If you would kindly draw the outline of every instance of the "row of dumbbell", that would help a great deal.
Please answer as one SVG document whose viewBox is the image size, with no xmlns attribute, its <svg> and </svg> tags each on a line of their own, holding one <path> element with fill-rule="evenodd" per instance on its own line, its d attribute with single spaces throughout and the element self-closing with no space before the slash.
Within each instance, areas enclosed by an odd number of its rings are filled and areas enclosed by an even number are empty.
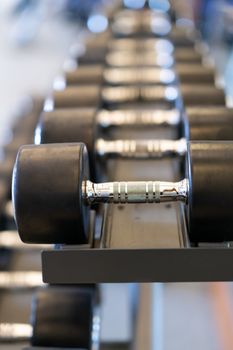
<svg viewBox="0 0 233 350">
<path fill-rule="evenodd" d="M 12 301 L 13 305 L 21 300 L 22 291 L 29 292 L 28 303 L 35 289 L 39 288 L 35 296 L 32 308 L 31 324 L 14 323 L 10 323 L 4 320 L 4 324 L 0 322 L 0 343 L 5 342 L 11 342 L 28 341 L 35 346 L 42 346 L 90 348 L 93 338 L 93 327 L 94 325 L 94 336 L 98 341 L 98 323 L 93 325 L 93 318 L 94 307 L 96 303 L 96 292 L 90 293 L 89 288 L 77 287 L 52 287 L 40 288 L 42 284 L 41 276 L 41 272 L 33 269 L 37 264 L 29 260 L 30 265 L 29 270 L 19 271 L 20 267 L 12 265 L 12 259 L 14 255 L 21 254 L 26 256 L 25 262 L 30 251 L 34 255 L 36 262 L 41 249 L 46 246 L 25 246 L 18 240 L 18 236 L 13 223 L 11 197 L 11 186 L 12 172 L 18 148 L 24 144 L 33 143 L 34 137 L 34 131 L 38 118 L 43 106 L 43 99 L 27 99 L 18 110 L 15 122 L 10 131 L 11 137 L 2 147 L 3 159 L 0 165 L 1 187 L 1 222 L 0 241 L 1 259 L 0 286 L 2 301 L 9 300 L 8 296 L 14 291 Z M 94 323 L 98 322 L 98 318 L 94 317 Z M 22 318 L 17 314 L 17 321 Z M 3 270 L 10 269 L 9 273 Z"/>
<path fill-rule="evenodd" d="M 54 92 L 52 104 L 52 111 L 48 111 L 49 104 L 47 102 L 47 112 L 43 114 L 36 136 L 38 143 L 52 143 L 69 142 L 65 144 L 30 146 L 21 149 L 16 162 L 13 187 L 13 192 L 17 225 L 22 239 L 27 242 L 42 243 L 84 243 L 88 241 L 88 208 L 99 202 L 130 203 L 153 203 L 179 200 L 187 204 L 187 215 L 191 242 L 232 240 L 231 199 L 229 188 L 232 184 L 232 142 L 226 140 L 231 140 L 232 135 L 224 136 L 221 130 L 228 130 L 228 124 L 232 117 L 231 110 L 226 108 L 224 92 L 214 86 L 213 81 L 200 86 L 195 84 L 196 77 L 190 86 L 182 85 L 178 79 L 176 86 L 145 86 L 142 75 L 142 86 L 118 87 L 103 87 L 103 68 L 98 76 L 98 86 L 85 86 L 85 73 L 89 69 L 80 65 L 74 73 L 77 84 L 81 85 Z M 89 181 L 88 170 L 87 151 L 83 144 L 70 142 L 82 142 L 87 143 L 90 156 L 108 154 L 122 156 L 121 150 L 127 156 L 138 156 L 142 149 L 142 155 L 152 154 L 155 158 L 163 154 L 163 142 L 154 140 L 122 142 L 113 144 L 100 140 L 96 143 L 96 134 L 93 130 L 95 112 L 68 108 L 73 107 L 88 106 L 117 108 L 124 102 L 126 108 L 130 108 L 130 102 L 134 102 L 139 110 L 123 111 L 101 111 L 98 116 L 106 116 L 107 125 L 111 125 L 111 116 L 122 116 L 121 122 L 127 124 L 127 116 L 139 115 L 138 120 L 149 120 L 150 127 L 157 115 L 166 119 L 165 123 L 169 124 L 169 117 L 173 117 L 176 125 L 184 121 L 184 110 L 189 100 L 192 105 L 206 104 L 206 108 L 190 110 L 200 118 L 197 127 L 198 132 L 211 132 L 210 125 L 219 141 L 214 143 L 215 136 L 209 136 L 208 141 L 196 141 L 192 138 L 188 141 L 176 142 L 166 142 L 164 154 L 171 153 L 186 155 L 187 163 L 184 179 L 177 183 L 170 183 L 154 181 L 140 182 L 93 183 Z M 132 54 L 139 58 L 143 40 L 134 37 Z M 156 114 L 151 111 L 142 111 L 143 102 L 151 102 Z M 227 117 L 225 126 L 220 121 L 220 113 Z M 171 105 L 179 110 L 167 110 Z M 206 136 L 202 136 L 198 139 L 207 140 Z M 92 161 L 92 170 L 97 162 Z M 128 55 L 123 49 L 122 55 Z M 191 134 L 192 123 L 189 124 Z M 112 39 L 117 42 L 122 39 Z M 209 111 L 215 111 L 213 116 Z M 227 164 L 222 161 L 227 158 Z M 95 50 L 88 52 L 94 54 Z M 85 118 L 80 117 L 85 113 Z"/>
<path fill-rule="evenodd" d="M 39 288 L 34 297 L 31 318 L 31 324 L 13 323 L 0 323 L 0 342 L 14 342 L 29 341 L 34 346 L 72 347 L 90 349 L 93 341 L 98 341 L 99 333 L 99 322 L 98 315 L 94 315 L 94 309 L 97 302 L 95 287 L 84 287 L 79 286 L 75 287 L 52 287 L 40 288 L 41 284 L 41 273 L 38 271 L 12 271 L 10 272 L 0 272 L 0 289 L 10 293 L 13 289 L 15 296 L 18 292 Z M 17 150 L 21 144 L 29 143 L 33 143 L 33 133 L 39 113 L 42 107 L 41 101 L 34 101 L 32 107 L 31 103 L 21 110 L 13 128 L 13 138 L 10 143 L 6 144 L 4 148 L 4 158 L 1 175 L 5 191 L 1 203 L 5 202 L 4 209 L 4 214 L 12 214 L 5 208 L 10 206 L 10 202 L 9 190 L 10 186 L 12 169 Z M 19 250 L 24 251 L 31 250 L 37 253 L 43 246 L 32 246 L 25 248 L 16 238 L 16 232 L 12 231 L 0 231 L 1 249 Z M 9 221 L 3 226 L 5 228 L 9 227 Z"/>
<path fill-rule="evenodd" d="M 57 81 L 60 88 L 66 86 L 65 92 L 56 92 L 46 107 L 70 107 L 91 105 L 99 103 L 108 107 L 116 103 L 135 102 L 139 98 L 147 103 L 160 103 L 166 106 L 177 102 L 178 92 L 175 85 L 180 81 L 184 101 L 188 104 L 199 103 L 210 104 L 212 99 L 217 103 L 224 103 L 225 98 L 223 92 L 211 86 L 205 85 L 201 88 L 192 88 L 193 83 L 214 83 L 214 72 L 212 68 L 201 66 L 202 56 L 194 47 L 195 43 L 195 37 L 186 42 L 187 35 L 185 29 L 179 30 L 181 40 L 175 43 L 165 38 L 156 38 L 140 37 L 120 39 L 109 33 L 105 33 L 87 42 L 83 53 L 73 51 L 73 68 L 78 63 L 78 69 L 66 73 L 65 79 Z M 78 84 L 91 84 L 92 86 L 82 86 L 82 89 L 72 86 Z M 118 85 L 113 89 L 105 86 Z M 174 83 L 168 90 L 167 85 Z M 140 88 L 132 87 L 136 83 Z M 105 89 L 98 89 L 97 84 Z M 155 84 L 166 86 L 154 87 Z M 127 84 L 132 86 L 126 88 Z"/>
<path fill-rule="evenodd" d="M 184 135 L 183 129 L 186 129 L 186 134 L 191 134 L 189 139 L 202 139 L 222 138 L 221 133 L 216 131 L 216 126 L 219 122 L 214 108 L 210 109 L 189 108 L 186 119 L 180 109 L 166 110 L 143 110 L 141 106 L 142 100 L 140 94 L 141 88 L 122 88 L 112 91 L 114 102 L 110 109 L 120 105 L 123 98 L 126 102 L 125 109 L 114 111 L 87 109 L 77 109 L 81 106 L 99 105 L 103 102 L 99 96 L 103 92 L 102 85 L 105 68 L 88 64 L 81 63 L 75 71 L 66 73 L 63 79 L 63 86 L 68 86 L 63 91 L 55 92 L 52 101 L 49 98 L 44 109 L 51 110 L 41 116 L 40 123 L 37 129 L 36 138 L 36 143 L 65 142 L 73 142 L 80 141 L 85 143 L 88 147 L 93 178 L 96 181 L 96 175 L 94 170 L 96 158 L 93 154 L 98 156 L 125 157 L 149 157 L 158 158 L 165 155 L 182 155 L 185 151 L 186 146 L 183 139 L 174 143 L 167 140 L 158 141 L 154 140 L 118 140 L 111 142 L 96 138 L 100 128 L 105 129 L 116 126 L 121 127 L 156 127 L 165 125 L 177 127 L 178 134 Z M 214 87 L 214 69 L 206 69 L 199 63 L 190 67 L 190 74 L 187 70 L 187 66 L 180 66 L 185 69 L 185 76 L 192 81 L 191 91 L 185 90 L 194 105 L 200 104 L 200 100 L 195 97 L 196 92 L 204 97 L 203 103 L 224 105 L 225 99 L 224 92 Z M 153 104 L 160 98 L 164 108 L 168 101 L 162 98 L 163 92 L 178 101 L 178 88 L 168 87 L 164 88 L 160 86 L 146 87 L 149 97 Z M 231 112 L 223 108 L 217 112 L 225 115 L 225 121 L 221 126 L 225 133 L 229 132 L 227 137 L 231 138 L 231 134 L 227 126 Z M 198 76 L 199 81 L 205 80 L 208 75 L 209 85 L 203 84 L 200 88 L 194 84 Z M 130 99 L 137 103 L 132 110 L 128 110 Z M 126 56 L 130 55 L 137 59 L 138 53 L 127 51 Z M 114 68 L 117 77 L 122 76 L 122 71 Z M 86 86 L 87 82 L 92 82 L 100 86 Z M 139 71 L 136 67 L 129 76 L 133 76 Z M 185 126 L 188 118 L 190 132 Z M 157 68 L 153 67 L 149 71 L 157 72 Z M 134 44 L 141 43 L 145 41 L 136 40 Z M 70 84 L 76 84 L 74 88 L 68 88 Z M 136 83 L 129 78 L 128 84 Z M 95 55 L 95 50 L 89 50 L 91 54 Z M 192 48 L 190 57 L 196 51 Z M 126 68 L 126 75 L 123 73 L 124 79 L 128 77 Z M 153 93 L 153 89 L 157 89 L 157 95 Z M 67 110 L 75 105 L 75 109 Z M 215 128 L 216 136 L 212 136 Z M 211 130 L 206 129 L 211 124 Z M 118 38 L 115 42 L 122 42 Z M 200 74 L 197 74 L 198 69 Z"/>
<path fill-rule="evenodd" d="M 116 203 L 137 202 L 155 202 L 179 199 L 186 202 L 191 192 L 188 187 L 186 180 L 176 184 L 155 182 L 94 184 L 88 181 L 88 171 L 87 152 L 83 144 L 73 144 L 33 146 L 24 147 L 19 154 L 15 169 L 14 186 L 14 200 L 18 225 L 20 232 L 22 227 L 27 228 L 33 236 L 34 241 L 43 241 L 73 243 L 85 243 L 88 238 L 88 206 L 104 201 L 112 201 Z M 168 124 L 177 127 L 183 119 L 179 110 L 153 111 L 98 111 L 85 108 L 72 110 L 56 110 L 44 113 L 37 129 L 36 137 L 43 143 L 87 141 L 87 135 L 90 142 L 89 154 L 97 153 L 99 158 L 104 155 L 124 156 L 120 148 L 115 152 L 116 144 L 105 144 L 100 152 L 100 142 L 95 139 L 93 129 L 99 124 L 105 128 L 114 124 L 111 120 L 115 115 L 115 125 L 120 126 L 126 125 L 131 126 L 137 118 L 139 128 L 146 120 L 149 126 L 156 126 L 152 120 L 156 119 L 158 125 Z M 93 298 L 87 297 L 87 293 L 80 303 L 80 293 L 75 292 L 75 298 L 70 297 L 75 289 L 69 287 L 66 292 L 69 296 L 66 300 L 64 288 L 60 296 L 53 293 L 53 288 L 48 292 L 44 289 L 42 298 L 37 297 L 38 302 L 33 315 L 34 322 L 33 326 L 21 327 L 26 325 L 5 325 L 5 337 L 12 340 L 13 331 L 18 329 L 25 339 L 31 338 L 32 344 L 38 346 L 70 346 L 90 348 L 90 328 L 93 310 L 92 306 Z M 182 142 L 183 153 L 191 153 L 195 163 L 201 163 L 198 155 L 208 159 L 211 153 L 216 152 L 208 143 L 198 144 L 199 150 L 194 143 L 190 143 L 190 151 L 187 142 Z M 13 286 L 13 281 L 17 281 L 15 287 L 25 286 L 26 277 L 33 288 L 38 286 L 40 276 L 34 275 L 34 279 L 29 273 L 24 275 L 24 283 L 20 278 L 20 274 L 8 277 L 9 285 Z M 123 143 L 123 151 L 126 157 L 141 156 L 151 148 L 140 141 L 136 147 L 140 147 L 134 155 L 135 145 L 128 145 Z M 156 140 L 152 140 L 153 157 L 158 157 L 159 153 L 155 150 Z M 225 145 L 219 144 L 219 155 L 226 153 Z M 48 128 L 54 114 L 54 124 L 51 124 L 52 135 Z M 163 148 L 160 140 L 160 155 L 163 156 Z M 73 124 L 69 124 L 68 118 L 73 116 Z M 54 139 L 55 135 L 63 138 L 63 140 Z M 36 225 L 41 232 L 35 234 Z M 67 308 L 74 311 L 67 315 Z M 27 235 L 23 232 L 24 240 Z M 31 242 L 32 236 L 27 237 Z M 66 312 L 62 313 L 63 306 Z M 222 112 L 226 110 L 222 106 Z M 122 117 L 120 123 L 118 117 Z M 41 298 L 43 302 L 40 308 Z M 19 339 L 16 335 L 15 340 Z"/>
<path fill-rule="evenodd" d="M 6 171 L 1 173 L 1 183 L 3 190 L 2 203 L 0 240 L 1 260 L 0 283 L 1 303 L 12 303 L 14 310 L 9 304 L 7 313 L 1 308 L 2 313 L 0 324 L 0 343 L 29 343 L 34 346 L 51 347 L 81 348 L 90 349 L 94 343 L 99 344 L 100 321 L 98 311 L 99 299 L 99 293 L 96 286 L 42 286 L 42 279 L 41 272 L 33 269 L 37 264 L 29 260 L 30 264 L 29 269 L 23 271 L 17 266 L 12 265 L 11 261 L 14 254 L 24 254 L 26 259 L 34 256 L 36 261 L 41 249 L 50 246 L 25 246 L 19 240 L 13 222 L 11 206 L 10 187 L 13 165 L 18 147 L 23 143 L 33 142 L 35 126 L 42 108 L 42 100 L 34 100 L 33 105 L 31 102 L 22 108 L 11 130 L 13 139 L 3 147 L 4 158 L 1 165 Z M 30 323 L 25 323 L 25 309 L 22 313 L 22 318 L 18 313 L 16 317 L 16 323 L 11 322 L 13 312 L 22 312 L 21 308 L 16 305 L 27 297 L 28 304 L 32 300 Z"/>
<path fill-rule="evenodd" d="M 31 319 L 31 324 L 13 323 L 0 323 L 0 342 L 10 342 L 29 341 L 34 346 L 72 347 L 89 349 L 93 340 L 98 341 L 99 334 L 99 320 L 98 315 L 94 315 L 95 306 L 97 302 L 96 293 L 96 288 L 86 286 L 85 288 L 77 286 L 69 287 L 51 287 L 39 288 L 34 298 Z M 33 132 L 38 114 L 37 108 L 32 110 L 30 108 L 22 111 L 24 118 L 19 118 L 13 130 L 13 140 L 5 146 L 4 151 L 5 158 L 2 164 L 2 170 L 1 175 L 3 187 L 5 191 L 1 201 L 5 212 L 7 207 L 6 203 L 10 200 L 9 193 L 9 187 L 13 162 L 17 149 L 21 144 L 33 142 Z M 27 271 L 21 272 L 0 272 L 0 289 L 7 291 L 15 290 L 19 291 L 41 287 L 41 273 L 34 271 Z M 1 248 L 20 249 L 24 248 L 15 238 L 15 232 L 9 231 L 1 231 L 0 235 L 1 243 Z M 30 246 L 30 250 L 41 248 L 37 246 Z M 9 221 L 8 223 L 5 228 L 9 226 Z M 41 109 L 41 103 L 38 108 Z"/>
<path fill-rule="evenodd" d="M 94 342 L 99 343 L 99 316 L 95 312 L 98 305 L 98 292 L 96 286 L 77 286 L 65 287 L 61 286 L 41 288 L 41 272 L 37 271 L 12 271 L 6 272 L 0 271 L 0 288 L 3 300 L 5 295 L 14 291 L 13 303 L 17 302 L 17 294 L 30 289 L 30 296 L 35 289 L 38 289 L 33 299 L 33 303 L 31 313 L 31 324 L 19 323 L 0 323 L 0 343 L 5 342 L 13 342 L 30 341 L 31 345 L 35 346 L 64 347 L 68 348 L 70 347 L 90 349 Z M 29 143 L 33 143 L 35 125 L 42 108 L 42 100 L 27 101 L 27 104 L 20 111 L 15 124 L 12 128 L 12 140 L 3 147 L 4 158 L 1 164 L 1 182 L 3 190 L 1 201 L 2 208 L 1 212 L 3 218 L 1 228 L 6 230 L 0 232 L 0 246 L 1 252 L 8 249 L 12 253 L 19 251 L 24 252 L 31 251 L 37 254 L 44 245 L 25 247 L 17 240 L 17 234 L 12 223 L 12 217 L 10 189 L 12 170 L 17 151 L 20 145 Z M 10 267 L 7 260 L 7 266 L 2 266 L 3 269 Z"/>
</svg>

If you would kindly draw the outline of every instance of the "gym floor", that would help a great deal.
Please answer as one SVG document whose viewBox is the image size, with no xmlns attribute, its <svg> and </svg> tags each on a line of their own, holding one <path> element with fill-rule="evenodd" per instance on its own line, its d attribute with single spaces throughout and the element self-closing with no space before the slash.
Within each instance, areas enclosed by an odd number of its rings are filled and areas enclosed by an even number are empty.
<svg viewBox="0 0 233 350">
<path fill-rule="evenodd" d="M 225 350 L 232 349 L 233 339 L 233 301 L 232 284 L 228 283 L 208 283 L 181 284 L 166 284 L 144 285 L 142 289 L 141 320 L 139 332 L 140 340 L 136 347 L 145 350 L 186 350 L 203 349 L 208 350 Z M 60 71 L 69 47 L 76 40 L 79 33 L 79 28 L 52 18 L 46 19 L 39 29 L 34 41 L 26 46 L 19 46 L 19 39 L 16 35 L 15 20 L 8 14 L 12 6 L 13 0 L 2 0 L 0 4 L 0 94 L 1 98 L 0 109 L 0 139 L 4 130 L 14 119 L 15 107 L 24 95 L 34 93 L 45 95 L 51 87 L 54 78 Z M 148 330 L 150 318 L 153 320 L 152 329 Z M 221 63 L 220 68 L 224 66 L 222 58 L 217 61 Z"/>
</svg>

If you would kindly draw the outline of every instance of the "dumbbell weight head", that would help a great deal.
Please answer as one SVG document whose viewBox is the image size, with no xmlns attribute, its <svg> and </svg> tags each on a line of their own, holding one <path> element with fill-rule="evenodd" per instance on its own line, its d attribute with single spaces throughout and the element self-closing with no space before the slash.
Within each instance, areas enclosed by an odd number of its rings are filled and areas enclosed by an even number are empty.
<svg viewBox="0 0 233 350">
<path fill-rule="evenodd" d="M 55 144 L 36 146 L 25 146 L 19 153 L 15 167 L 13 186 L 13 192 L 15 215 L 19 233 L 23 241 L 30 243 L 78 243 L 88 237 L 86 221 L 88 217 L 88 207 L 93 204 L 102 202 L 125 203 L 154 203 L 175 201 L 179 200 L 186 203 L 190 239 L 194 242 L 201 241 L 224 241 L 233 239 L 232 200 L 233 176 L 233 142 L 210 142 L 190 142 L 187 160 L 187 178 L 177 183 L 151 181 L 143 182 L 122 182 L 95 184 L 88 181 L 83 172 L 77 159 L 82 159 L 82 167 L 87 160 L 85 147 L 81 144 Z M 30 159 L 30 171 L 26 160 Z M 72 223 L 77 228 L 72 230 Z"/>
<path fill-rule="evenodd" d="M 90 349 L 92 341 L 92 333 L 94 301 L 95 296 L 93 287 L 70 286 L 52 286 L 45 288 L 41 288 L 36 294 L 33 304 L 33 308 L 32 321 L 33 331 L 31 339 L 31 344 L 34 346 L 58 347 Z"/>
<path fill-rule="evenodd" d="M 232 194 L 233 184 L 233 143 L 229 141 L 223 142 L 199 142 L 195 141 L 190 143 L 187 164 L 187 174 L 189 181 L 189 203 L 187 212 L 189 227 L 189 236 L 191 241 L 196 242 L 204 241 L 209 242 L 217 242 L 232 241 L 233 237 L 233 220 L 232 216 L 233 208 Z"/>
<path fill-rule="evenodd" d="M 38 144 L 83 142 L 86 146 L 88 151 L 91 176 L 92 179 L 96 179 L 96 162 L 95 141 L 98 136 L 98 127 L 95 122 L 96 118 L 96 109 L 86 108 L 82 108 L 78 109 L 69 109 L 67 114 L 67 109 L 60 109 L 49 112 L 44 112 L 42 113 L 37 127 L 35 133 L 35 143 Z"/>
<path fill-rule="evenodd" d="M 188 121 L 186 130 L 185 134 L 188 139 L 193 140 L 233 140 L 233 109 L 222 106 L 212 106 L 207 107 L 196 107 L 186 108 L 185 114 Z M 190 125 L 190 127 L 187 126 Z"/>
<path fill-rule="evenodd" d="M 85 86 L 67 88 L 61 91 L 54 91 L 52 98 L 48 100 L 48 104 L 51 105 L 51 108 L 70 108 L 76 106 L 82 106 L 80 107 L 87 106 L 87 107 L 98 106 L 101 102 L 101 89 L 99 85 L 89 84 L 91 85 L 83 85 Z"/>
<path fill-rule="evenodd" d="M 175 48 L 174 54 L 175 62 L 179 63 L 177 64 L 186 63 L 192 63 L 201 64 L 203 59 L 202 54 L 193 48 L 177 48 L 176 50 Z"/>
<path fill-rule="evenodd" d="M 65 84 L 68 85 L 75 85 L 85 83 L 83 84 L 88 84 L 95 83 L 100 84 L 103 82 L 103 78 L 104 66 L 100 64 L 95 64 L 97 65 L 82 65 L 75 70 L 74 71 L 66 72 L 65 77 Z"/>
<path fill-rule="evenodd" d="M 140 12 L 137 17 L 133 16 L 133 17 L 124 16 L 116 18 L 115 19 L 112 25 L 112 30 L 115 36 L 120 38 L 124 37 L 133 38 L 140 38 L 163 37 L 167 37 L 177 46 L 193 46 L 194 42 L 197 38 L 197 33 L 192 30 L 191 32 L 189 27 L 188 29 L 172 27 L 168 16 L 160 13 L 156 13 L 150 14 L 145 17 Z"/>
<path fill-rule="evenodd" d="M 187 84 L 181 84 L 180 88 L 183 101 L 185 107 L 192 106 L 214 106 L 212 105 L 220 106 L 224 106 L 226 102 L 225 95 L 224 91 L 215 87 L 216 86 L 196 84 L 195 85 Z"/>
<path fill-rule="evenodd" d="M 25 242 L 29 242 L 31 238 L 31 232 L 34 232 L 34 242 L 41 243 L 45 242 L 52 243 L 56 240 L 61 243 L 83 243 L 87 242 L 89 218 L 89 210 L 87 206 L 83 204 L 82 195 L 82 183 L 89 178 L 89 167 L 86 147 L 82 144 L 67 144 L 64 148 L 63 144 L 53 144 L 40 147 L 24 146 L 18 154 L 14 171 L 12 184 L 14 196 L 13 201 L 15 212 L 17 225 L 21 239 Z M 19 189 L 24 189 L 24 196 L 19 195 Z M 28 210 L 28 205 L 30 201 L 32 209 Z"/>
</svg>

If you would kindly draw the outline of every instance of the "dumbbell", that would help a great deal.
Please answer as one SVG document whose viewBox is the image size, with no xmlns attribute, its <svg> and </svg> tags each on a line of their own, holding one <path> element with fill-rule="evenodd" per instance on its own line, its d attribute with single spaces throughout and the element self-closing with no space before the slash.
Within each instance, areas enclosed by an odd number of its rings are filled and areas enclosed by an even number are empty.
<svg viewBox="0 0 233 350">
<path fill-rule="evenodd" d="M 105 40 L 101 43 L 95 39 L 86 43 L 85 47 L 80 50 L 80 46 L 76 45 L 71 46 L 70 54 L 73 59 L 77 61 L 79 66 L 83 64 L 93 65 L 100 64 L 104 64 L 108 66 L 152 66 L 169 67 L 174 64 L 174 59 L 178 64 L 185 63 L 197 63 L 201 64 L 203 59 L 202 54 L 194 48 L 176 47 L 167 39 L 119 39 Z"/>
<path fill-rule="evenodd" d="M 152 11 L 147 9 L 142 9 L 135 11 L 125 9 L 118 12 L 114 15 L 111 27 L 113 34 L 120 36 L 125 35 L 129 36 L 135 35 L 146 36 L 152 34 L 151 32 L 153 31 L 153 34 L 157 36 L 162 36 L 166 35 L 170 32 L 171 28 L 171 24 L 168 14 L 158 11 Z"/>
<path fill-rule="evenodd" d="M 187 149 L 187 143 L 184 137 L 189 140 L 233 140 L 233 129 L 232 125 L 233 117 L 233 111 L 229 109 L 221 107 L 217 115 L 218 108 L 213 107 L 211 108 L 193 108 L 187 109 L 186 116 L 182 119 L 179 115 L 179 111 L 161 111 L 161 116 L 169 122 L 171 119 L 174 124 L 174 116 L 176 116 L 177 128 L 184 130 L 178 134 L 183 134 L 183 138 L 176 140 L 159 140 L 153 139 L 123 140 L 105 140 L 102 138 L 98 138 L 98 132 L 101 125 L 101 113 L 96 116 L 96 110 L 92 109 L 69 109 L 67 110 L 59 109 L 49 112 L 42 113 L 37 127 L 35 140 L 37 144 L 78 142 L 82 142 L 86 144 L 88 150 L 91 173 L 91 178 L 95 180 L 98 179 L 96 168 L 97 161 L 109 158 L 154 159 L 159 159 L 167 157 L 185 156 Z M 146 123 L 142 124 L 143 119 L 138 121 L 138 127 L 148 125 L 156 127 L 152 123 L 159 111 L 154 113 L 149 111 L 141 111 L 141 116 Z M 106 117 L 111 126 L 111 115 L 120 114 L 121 111 L 106 112 Z M 164 125 L 164 120 L 159 124 L 159 120 L 154 121 L 157 125 Z M 127 119 L 127 110 L 124 115 Z M 128 114 L 134 114 L 130 110 Z"/>
<path fill-rule="evenodd" d="M 178 81 L 182 83 L 190 83 L 215 84 L 215 70 L 211 67 L 206 67 L 196 64 L 178 64 L 174 69 L 150 67 L 141 67 L 135 68 L 131 67 L 123 68 L 106 68 L 102 65 L 83 65 L 72 71 L 66 72 L 64 76 L 64 83 L 66 86 L 82 84 L 118 85 L 149 84 L 161 84 L 166 85 L 175 83 Z"/>
<path fill-rule="evenodd" d="M 90 349 L 93 342 L 92 337 L 92 330 L 97 337 L 100 329 L 99 317 L 94 315 L 95 298 L 94 289 L 89 285 L 85 286 L 49 286 L 38 289 L 32 303 L 31 314 L 31 324 L 20 324 L 0 323 L 0 343 L 12 343 L 29 341 L 32 346 L 45 347 L 57 347 Z"/>
<path fill-rule="evenodd" d="M 151 128 L 166 127 L 179 129 L 182 128 L 183 121 L 184 119 L 183 112 L 177 109 L 163 110 L 137 109 L 99 110 L 94 108 L 82 107 L 84 108 L 59 109 L 47 112 L 45 110 L 41 115 L 39 121 L 45 117 L 45 121 L 50 116 L 58 119 L 60 123 L 64 123 L 66 120 L 70 122 L 75 118 L 79 119 L 83 116 L 84 121 L 92 119 L 95 127 L 104 131 L 105 133 L 108 129 L 115 128 L 141 129 L 142 127 Z M 195 140 L 198 140 L 199 131 L 199 127 L 201 124 L 202 132 L 206 129 L 205 140 L 210 140 L 212 137 L 214 126 L 215 126 L 217 132 L 222 125 L 223 136 L 216 134 L 215 139 L 231 137 L 232 133 L 232 122 L 233 112 L 232 108 L 228 108 L 223 106 L 214 106 L 204 106 L 190 107 L 186 108 L 184 113 L 188 119 L 189 123 L 192 127 L 192 136 L 194 133 Z M 229 131 L 229 136 L 224 136 L 228 133 Z"/>
<path fill-rule="evenodd" d="M 169 18 L 166 14 L 156 11 L 136 11 L 130 13 L 125 11 L 124 13 L 118 13 L 114 18 L 111 28 L 114 35 L 118 37 L 158 37 L 168 37 L 175 45 L 180 46 L 191 46 L 197 37 L 197 33 L 193 29 L 181 27 L 172 26 Z"/>
<path fill-rule="evenodd" d="M 85 47 L 80 50 L 80 46 L 74 45 L 71 48 L 70 53 L 72 58 L 78 61 L 78 64 L 106 64 L 110 66 L 122 66 L 145 65 L 169 66 L 174 63 L 174 56 L 176 63 L 197 63 L 201 64 L 203 58 L 201 52 L 197 51 L 194 47 L 178 47 L 173 45 L 170 40 L 164 39 L 106 39 L 104 36 L 104 40 L 96 40 L 96 38 L 85 43 Z"/>
<path fill-rule="evenodd" d="M 94 183 L 89 180 L 87 149 L 84 144 L 79 143 L 39 145 L 31 145 L 22 147 L 18 154 L 14 170 L 12 192 L 16 222 L 20 237 L 26 243 L 54 243 L 81 244 L 88 242 L 88 229 L 90 208 L 96 203 L 113 203 L 117 204 L 136 203 L 154 203 L 179 201 L 185 203 L 188 229 L 190 240 L 194 242 L 205 241 L 203 242 L 231 241 L 233 237 L 233 224 L 232 215 L 233 203 L 232 199 L 233 179 L 233 142 L 229 141 L 210 142 L 198 142 L 192 141 L 188 143 L 186 177 L 180 182 L 167 182 L 153 181 Z"/>
<path fill-rule="evenodd" d="M 70 86 L 62 90 L 53 92 L 53 96 L 47 99 L 45 106 L 46 111 L 55 108 L 90 107 L 110 108 L 126 106 L 129 108 L 133 105 L 140 103 L 140 108 L 142 108 L 143 104 L 150 105 L 157 108 L 170 108 L 176 106 L 181 103 L 181 97 L 185 106 L 204 105 L 225 105 L 225 96 L 224 91 L 215 87 L 210 85 L 190 84 L 182 84 L 179 88 L 176 86 L 151 86 L 147 85 L 143 86 L 128 86 L 106 87 L 102 87 L 98 85 L 93 85 L 74 86 Z"/>
<path fill-rule="evenodd" d="M 179 64 L 202 64 L 202 56 L 196 50 L 192 49 L 185 49 L 181 48 L 176 50 L 173 54 L 166 52 L 161 51 L 157 52 L 155 50 L 149 49 L 145 51 L 139 52 L 131 52 L 126 50 L 122 50 L 118 51 L 108 52 L 105 57 L 105 61 L 103 60 L 106 66 L 119 67 L 136 67 L 149 66 L 156 67 L 169 68 L 173 66 L 175 61 Z M 87 60 L 81 59 L 81 62 L 78 59 L 78 63 L 82 63 L 79 67 L 83 64 L 91 64 Z"/>
</svg>

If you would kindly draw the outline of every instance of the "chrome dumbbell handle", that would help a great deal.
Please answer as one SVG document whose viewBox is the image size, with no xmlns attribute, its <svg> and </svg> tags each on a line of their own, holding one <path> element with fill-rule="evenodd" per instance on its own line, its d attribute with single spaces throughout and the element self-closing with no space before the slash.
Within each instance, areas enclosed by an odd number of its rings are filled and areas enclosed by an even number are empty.
<svg viewBox="0 0 233 350">
<path fill-rule="evenodd" d="M 109 141 L 102 139 L 97 139 L 95 146 L 96 154 L 102 157 L 104 156 L 114 158 L 129 158 L 133 159 L 135 158 L 146 159 L 150 158 L 154 159 L 158 159 L 168 157 L 185 156 L 187 149 L 187 141 L 183 138 L 179 140 L 119 140 Z"/>
<path fill-rule="evenodd" d="M 117 182 L 95 183 L 88 181 L 83 182 L 82 191 L 84 200 L 87 204 L 102 203 L 113 203 L 117 204 L 132 203 L 152 203 L 169 202 L 178 201 L 187 202 L 188 198 L 188 180 L 186 179 L 179 182 L 144 181 L 126 182 Z"/>
<path fill-rule="evenodd" d="M 174 109 L 172 110 L 164 110 L 154 111 L 146 110 L 140 111 L 120 110 L 112 111 L 102 110 L 97 113 L 97 124 L 104 128 L 112 126 L 128 126 L 132 127 L 145 126 L 176 126 L 180 123 L 181 119 L 180 111 Z"/>
</svg>

